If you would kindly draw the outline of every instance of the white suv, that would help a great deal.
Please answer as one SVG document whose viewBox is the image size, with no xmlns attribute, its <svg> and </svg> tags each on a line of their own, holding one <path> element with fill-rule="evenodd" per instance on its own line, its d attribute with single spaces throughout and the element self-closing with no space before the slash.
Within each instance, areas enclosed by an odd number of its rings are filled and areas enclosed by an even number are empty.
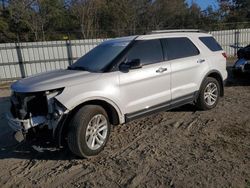
<svg viewBox="0 0 250 188">
<path fill-rule="evenodd" d="M 24 139 L 26 134 L 33 131 L 38 133 L 41 127 L 47 127 L 52 130 L 54 138 L 58 139 L 60 146 L 63 141 L 67 141 L 69 147 L 73 153 L 81 157 L 90 157 L 99 153 L 105 147 L 113 125 L 123 124 L 140 117 L 164 110 L 168 110 L 189 103 L 196 104 L 199 109 L 206 110 L 214 108 L 217 104 L 220 96 L 224 94 L 223 83 L 227 77 L 226 64 L 226 55 L 220 46 L 210 34 L 191 30 L 187 31 L 156 31 L 146 35 L 126 37 L 105 41 L 82 57 L 66 70 L 53 71 L 37 75 L 17 81 L 10 87 L 13 91 L 11 99 L 11 112 L 8 116 L 9 125 L 16 131 L 15 138 L 20 141 Z"/>
</svg>

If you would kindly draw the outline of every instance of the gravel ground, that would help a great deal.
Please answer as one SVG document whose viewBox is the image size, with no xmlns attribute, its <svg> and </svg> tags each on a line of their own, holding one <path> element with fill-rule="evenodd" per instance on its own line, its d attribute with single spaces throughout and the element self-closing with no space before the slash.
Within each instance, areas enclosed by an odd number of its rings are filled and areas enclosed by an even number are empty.
<svg viewBox="0 0 250 188">
<path fill-rule="evenodd" d="M 59 151 L 51 145 L 49 140 L 35 139 L 18 145 L 12 138 L 12 133 L 2 115 L 9 109 L 9 90 L 0 90 L 0 182 L 0 187 L 138 187 L 246 187 L 250 188 L 250 78 L 235 79 L 229 78 L 225 93 L 225 97 L 221 99 L 218 106 L 209 112 L 197 111 L 191 104 L 168 112 L 164 112 L 143 118 L 124 125 L 116 126 L 113 131 L 110 141 L 104 151 L 97 157 L 85 160 L 78 159 L 69 152 L 67 148 Z"/>
</svg>

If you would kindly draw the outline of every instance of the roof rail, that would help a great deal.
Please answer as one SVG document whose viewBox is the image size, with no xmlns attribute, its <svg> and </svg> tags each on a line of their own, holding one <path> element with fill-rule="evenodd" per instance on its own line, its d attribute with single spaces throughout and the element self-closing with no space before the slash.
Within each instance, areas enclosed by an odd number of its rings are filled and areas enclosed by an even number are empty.
<svg viewBox="0 0 250 188">
<path fill-rule="evenodd" d="M 157 30 L 149 32 L 149 34 L 156 34 L 165 33 L 169 33 L 184 32 L 199 32 L 197 33 L 201 32 L 205 32 L 206 31 L 195 29 L 179 29 L 175 30 Z"/>
</svg>

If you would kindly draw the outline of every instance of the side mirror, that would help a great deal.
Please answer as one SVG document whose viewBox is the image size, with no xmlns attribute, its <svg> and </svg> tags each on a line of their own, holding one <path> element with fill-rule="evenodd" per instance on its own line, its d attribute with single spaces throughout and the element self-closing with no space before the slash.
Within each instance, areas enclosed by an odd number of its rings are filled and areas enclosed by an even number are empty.
<svg viewBox="0 0 250 188">
<path fill-rule="evenodd" d="M 119 67 L 120 70 L 126 72 L 128 72 L 130 68 L 131 69 L 137 69 L 142 68 L 142 63 L 141 65 L 140 59 L 134 59 L 126 63 L 121 63 Z"/>
<path fill-rule="evenodd" d="M 142 65 L 140 59 L 135 59 L 131 60 L 131 61 L 127 63 L 129 65 L 129 69 L 137 69 L 142 68 Z"/>
</svg>

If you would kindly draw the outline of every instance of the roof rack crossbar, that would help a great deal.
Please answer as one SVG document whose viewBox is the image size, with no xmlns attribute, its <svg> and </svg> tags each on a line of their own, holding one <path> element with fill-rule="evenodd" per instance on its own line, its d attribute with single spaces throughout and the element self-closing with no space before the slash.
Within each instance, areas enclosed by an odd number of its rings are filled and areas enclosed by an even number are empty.
<svg viewBox="0 0 250 188">
<path fill-rule="evenodd" d="M 153 34 L 168 33 L 183 32 L 204 32 L 206 31 L 195 29 L 179 29 L 175 30 L 155 30 L 150 32 L 149 34 Z"/>
</svg>

